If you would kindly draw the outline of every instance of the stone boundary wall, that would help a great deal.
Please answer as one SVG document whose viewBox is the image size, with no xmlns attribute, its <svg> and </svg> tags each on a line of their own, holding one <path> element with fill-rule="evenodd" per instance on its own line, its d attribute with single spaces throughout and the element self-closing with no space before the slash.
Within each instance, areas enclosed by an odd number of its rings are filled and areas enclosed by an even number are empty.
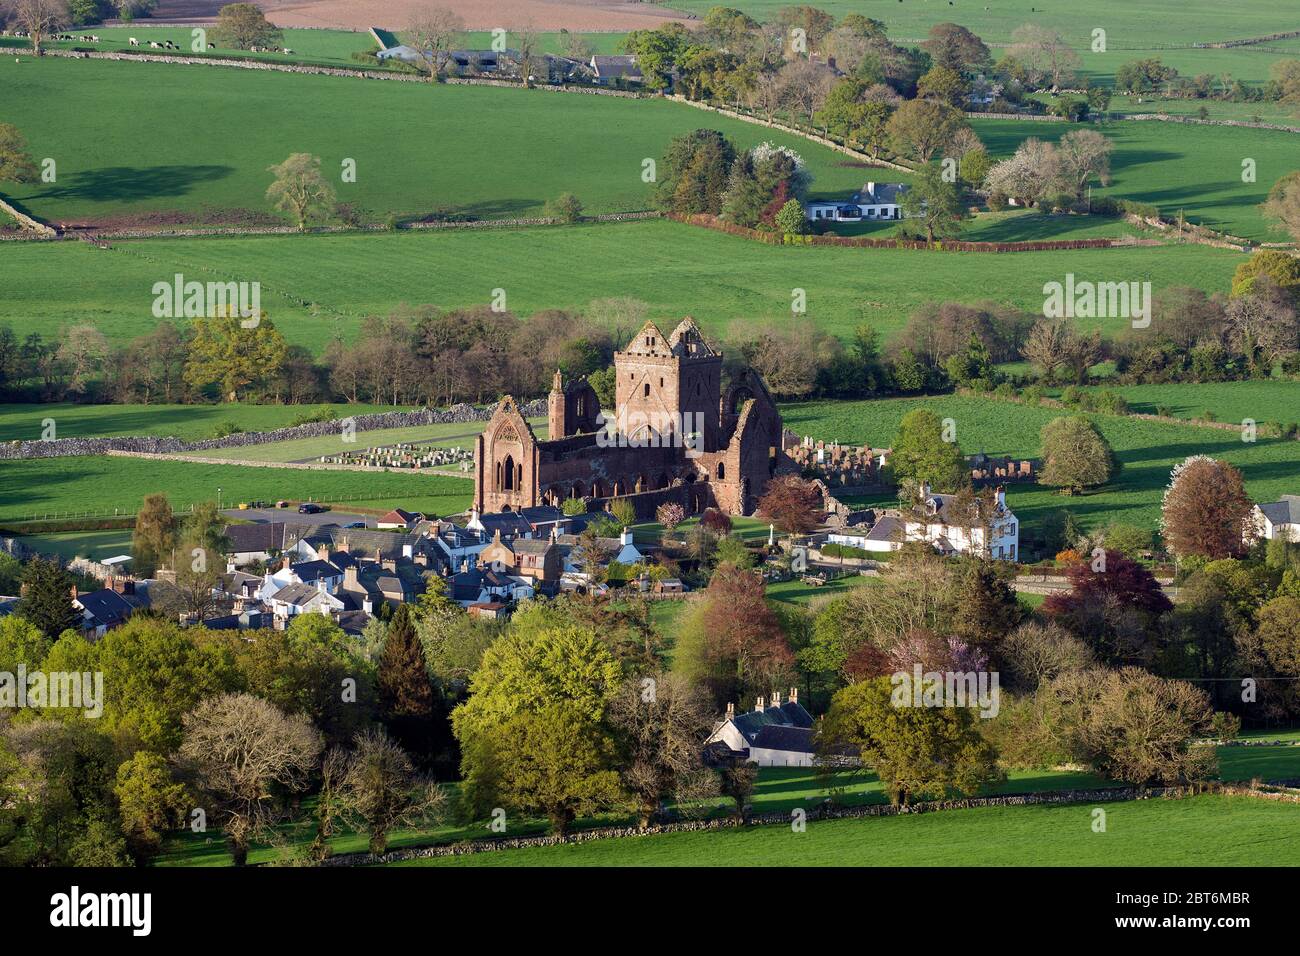
<svg viewBox="0 0 1300 956">
<path fill-rule="evenodd" d="M 729 108 L 716 106 L 700 101 L 692 100 L 678 94 L 670 94 L 663 98 L 705 111 L 712 112 L 745 122 L 773 129 L 803 138 L 876 167 L 886 168 L 902 172 L 911 173 L 915 171 L 912 167 L 882 159 L 872 158 L 867 154 L 839 142 L 801 128 L 773 120 L 768 120 Z"/>
<path fill-rule="evenodd" d="M 1292 133 L 1300 133 L 1300 127 L 1283 124 L 1237 120 L 1211 119 L 1201 119 L 1197 117 L 1159 113 L 1145 113 L 1143 114 L 1126 114 L 1122 117 L 1127 120 L 1168 122 L 1195 125 L 1234 127 L 1280 131 Z"/>
<path fill-rule="evenodd" d="M 51 227 L 42 223 L 23 213 L 4 200 L 0 198 L 0 210 L 2 210 L 18 222 L 20 226 L 35 233 L 42 238 L 53 238 L 57 236 L 57 232 Z"/>
<path fill-rule="evenodd" d="M 807 821 L 881 817 L 983 807 L 999 807 L 1113 802 L 1140 799 L 1177 799 L 1203 792 L 1254 796 L 1300 803 L 1300 795 L 1264 793 L 1250 788 L 1225 786 L 1148 788 L 1126 787 L 973 798 L 947 801 L 928 801 L 905 806 L 888 804 L 851 807 L 836 807 L 826 804 L 807 808 Z M 642 829 L 632 826 L 598 828 L 574 832 L 564 836 L 546 835 L 495 840 L 466 841 L 462 843 L 397 850 L 377 856 L 366 853 L 339 854 L 322 861 L 325 866 L 373 865 L 424 858 L 452 857 L 504 850 L 577 844 L 606 839 L 784 824 L 789 825 L 791 814 L 778 812 L 748 816 L 743 822 L 732 817 L 659 824 Z"/>
<path fill-rule="evenodd" d="M 70 438 L 47 441 L 19 441 L 0 444 L 0 460 L 28 459 L 111 454 L 146 456 L 150 455 L 177 454 L 221 448 L 250 446 L 306 438 L 328 437 L 342 432 L 347 421 L 357 432 L 425 425 L 483 422 L 491 418 L 497 405 L 480 408 L 462 403 L 440 410 L 425 409 L 409 412 L 390 412 L 362 415 L 325 422 L 314 422 L 263 432 L 240 432 L 221 438 L 187 442 L 174 437 L 153 437 Z M 538 399 L 519 408 L 525 417 L 536 417 L 546 413 L 546 401 Z M 222 459 L 208 459 L 212 463 L 232 464 L 236 462 Z"/>
<path fill-rule="evenodd" d="M 1296 30 L 1243 39 L 1191 44 L 1193 48 L 1200 48 L 1221 49 L 1254 45 L 1275 41 L 1300 37 L 1300 30 Z"/>
<path fill-rule="evenodd" d="M 302 231 L 292 226 L 259 226 L 134 228 L 71 230 L 63 234 L 63 238 L 92 238 L 96 241 L 160 238 L 212 238 L 267 235 L 271 236 L 337 234 L 364 232 L 512 228 L 559 225 L 562 221 L 553 217 L 538 217 L 484 220 L 411 222 L 398 224 L 393 231 L 381 223 L 356 226 L 318 226 Z M 580 223 L 610 223 L 662 218 L 658 210 L 639 210 L 582 217 Z"/>
</svg>

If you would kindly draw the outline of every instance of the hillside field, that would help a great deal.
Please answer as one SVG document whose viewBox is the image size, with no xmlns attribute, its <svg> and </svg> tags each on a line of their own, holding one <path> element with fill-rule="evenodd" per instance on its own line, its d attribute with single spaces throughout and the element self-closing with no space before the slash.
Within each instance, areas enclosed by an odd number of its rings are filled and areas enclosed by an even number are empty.
<svg viewBox="0 0 1300 956">
<path fill-rule="evenodd" d="M 865 819 L 811 822 L 803 833 L 778 825 L 741 829 L 622 838 L 544 848 L 501 851 L 449 858 L 422 859 L 394 865 L 477 866 L 771 866 L 775 859 L 785 866 L 1288 866 L 1300 865 L 1300 829 L 1294 826 L 1296 806 L 1246 797 L 1204 796 L 1175 801 L 1149 800 L 1106 804 L 1106 833 L 1093 832 L 1093 805 L 994 807 Z"/>
<path fill-rule="evenodd" d="M 1274 182 L 1296 168 L 1300 145 L 1300 133 L 1145 121 L 1118 121 L 1098 128 L 1115 143 L 1111 159 L 1112 185 L 1093 188 L 1093 194 L 1156 204 L 1165 218 L 1173 220 L 1184 214 L 1187 221 L 1258 242 L 1286 240 L 1287 236 L 1272 229 L 1259 210 Z M 1007 157 L 1028 136 L 1054 142 L 1077 126 L 1069 123 L 974 119 L 972 125 L 994 157 Z M 1256 182 L 1242 182 L 1242 161 L 1247 158 L 1255 160 Z"/>
<path fill-rule="evenodd" d="M 52 222 L 101 222 L 117 217 L 166 212 L 197 216 L 206 208 L 270 211 L 264 194 L 272 179 L 266 168 L 299 151 L 317 155 L 341 202 L 353 202 L 379 221 L 387 214 L 421 216 L 437 210 L 485 218 L 541 215 L 544 202 L 566 191 L 576 193 L 590 214 L 647 209 L 654 185 L 642 181 L 642 160 L 660 158 L 672 137 L 702 126 L 722 130 L 743 149 L 767 140 L 796 148 L 805 158 L 820 188 L 851 193 L 867 178 L 842 155 L 804 140 L 664 100 L 641 100 L 488 87 L 381 81 L 199 66 L 47 58 L 25 61 L 7 70 L 5 119 L 24 131 L 34 156 L 57 159 L 58 183 L 0 186 L 15 204 Z M 356 183 L 341 182 L 343 159 L 356 160 Z M 49 103 L 77 103 L 74 111 L 51 110 Z M 877 169 L 875 179 L 898 179 L 898 175 Z"/>
<path fill-rule="evenodd" d="M 870 323 L 886 335 L 900 327 L 914 308 L 927 301 L 992 299 L 1040 312 L 1045 281 L 1064 281 L 1066 273 L 1097 281 L 1150 281 L 1155 292 L 1171 285 L 1192 285 L 1208 291 L 1226 291 L 1241 254 L 1195 244 L 1001 254 L 768 245 L 666 220 L 572 226 L 306 236 L 122 241 L 103 251 L 87 243 L 9 244 L 3 250 L 6 294 L 0 298 L 0 323 L 10 323 L 19 339 L 36 330 L 48 335 L 63 325 L 88 321 L 117 343 L 151 330 L 159 321 L 151 314 L 153 284 L 182 273 L 187 279 L 260 281 L 262 306 L 290 342 L 319 353 L 336 334 L 351 340 L 364 316 L 384 313 L 403 303 L 459 307 L 488 304 L 494 288 L 506 290 L 506 307 L 521 315 L 545 308 L 580 309 L 598 297 L 631 296 L 649 303 L 651 318 L 671 323 L 691 314 L 709 334 L 723 334 L 732 322 L 789 321 L 793 288 L 805 289 L 809 320 L 845 339 L 859 323 Z M 1119 332 L 1125 319 L 1100 320 L 1106 332 Z"/>
</svg>

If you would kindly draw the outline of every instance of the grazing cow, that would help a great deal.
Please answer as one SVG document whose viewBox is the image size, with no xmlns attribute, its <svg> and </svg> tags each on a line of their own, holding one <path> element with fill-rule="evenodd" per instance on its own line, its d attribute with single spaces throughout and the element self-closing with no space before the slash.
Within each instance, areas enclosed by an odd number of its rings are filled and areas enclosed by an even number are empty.
<svg viewBox="0 0 1300 956">
<path fill-rule="evenodd" d="M 285 48 L 284 47 L 283 52 L 288 55 L 290 55 L 294 52 L 289 48 Z"/>
<path fill-rule="evenodd" d="M 207 48 L 210 49 L 215 49 L 215 44 L 211 42 L 207 42 Z"/>
<path fill-rule="evenodd" d="M 150 48 L 161 49 L 161 45 L 155 41 L 149 41 Z"/>
<path fill-rule="evenodd" d="M 130 46 L 135 47 L 139 47 L 139 42 L 137 38 L 131 37 L 128 40 Z"/>
</svg>

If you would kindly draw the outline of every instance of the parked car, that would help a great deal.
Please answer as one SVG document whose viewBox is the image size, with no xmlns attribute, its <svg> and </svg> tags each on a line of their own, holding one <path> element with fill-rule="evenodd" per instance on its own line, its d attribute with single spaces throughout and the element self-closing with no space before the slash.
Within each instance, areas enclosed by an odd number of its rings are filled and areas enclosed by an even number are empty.
<svg viewBox="0 0 1300 956">
<path fill-rule="evenodd" d="M 280 500 L 276 502 L 275 508 L 286 508 L 290 507 L 290 502 L 286 500 Z"/>
<path fill-rule="evenodd" d="M 313 502 L 303 502 L 297 509 L 299 514 L 316 514 L 321 513 L 327 510 L 324 506 Z"/>
<path fill-rule="evenodd" d="M 354 521 L 342 526 L 346 529 L 363 529 L 367 527 L 366 521 Z"/>
</svg>

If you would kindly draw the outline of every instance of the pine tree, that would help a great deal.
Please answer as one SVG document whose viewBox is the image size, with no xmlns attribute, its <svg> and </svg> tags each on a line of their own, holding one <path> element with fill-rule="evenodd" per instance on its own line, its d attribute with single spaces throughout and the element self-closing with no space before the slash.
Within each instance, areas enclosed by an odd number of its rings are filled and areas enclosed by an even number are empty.
<svg viewBox="0 0 1300 956">
<path fill-rule="evenodd" d="M 74 583 L 72 577 L 54 561 L 36 557 L 28 563 L 22 578 L 23 594 L 16 613 L 38 628 L 50 639 L 57 640 L 62 631 L 76 626 L 83 617 L 73 606 L 71 594 Z"/>
<path fill-rule="evenodd" d="M 377 674 L 380 712 L 392 735 L 411 753 L 424 758 L 433 754 L 436 743 L 436 723 L 439 709 L 427 667 L 424 652 L 412 619 L 410 605 L 401 605 L 394 614 L 388 628 Z"/>
</svg>

